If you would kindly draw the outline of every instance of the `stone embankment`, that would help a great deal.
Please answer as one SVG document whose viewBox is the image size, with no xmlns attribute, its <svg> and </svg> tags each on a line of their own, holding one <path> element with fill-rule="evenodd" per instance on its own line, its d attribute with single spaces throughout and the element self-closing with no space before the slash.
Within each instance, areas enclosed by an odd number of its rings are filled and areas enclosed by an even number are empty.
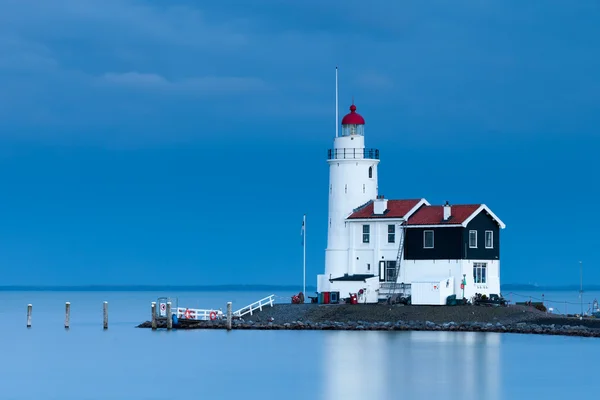
<svg viewBox="0 0 600 400">
<path fill-rule="evenodd" d="M 247 315 L 239 319 L 233 319 L 232 329 L 277 330 L 334 330 L 409 331 L 445 331 L 490 332 L 600 337 L 600 320 L 585 318 L 581 320 L 577 318 L 569 318 L 545 313 L 529 307 L 520 306 L 498 307 L 458 306 L 392 306 L 380 304 L 372 305 L 328 305 L 306 304 L 301 305 L 277 304 L 273 307 L 267 307 L 251 316 Z M 226 329 L 225 320 L 209 321 L 189 321 L 181 320 L 176 329 Z M 151 328 L 151 322 L 144 322 L 137 327 L 143 328 Z M 162 328 L 166 327 L 166 323 L 160 320 L 157 327 Z"/>
</svg>

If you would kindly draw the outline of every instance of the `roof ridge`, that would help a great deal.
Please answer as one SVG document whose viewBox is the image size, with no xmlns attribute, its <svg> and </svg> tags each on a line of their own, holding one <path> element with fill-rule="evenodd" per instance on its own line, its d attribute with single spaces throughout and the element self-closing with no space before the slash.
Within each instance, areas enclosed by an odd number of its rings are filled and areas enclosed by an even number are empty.
<svg viewBox="0 0 600 400">
<path fill-rule="evenodd" d="M 369 205 L 375 200 L 371 199 L 365 203 L 361 205 L 356 208 L 353 209 L 353 213 L 354 213 L 363 209 Z"/>
</svg>

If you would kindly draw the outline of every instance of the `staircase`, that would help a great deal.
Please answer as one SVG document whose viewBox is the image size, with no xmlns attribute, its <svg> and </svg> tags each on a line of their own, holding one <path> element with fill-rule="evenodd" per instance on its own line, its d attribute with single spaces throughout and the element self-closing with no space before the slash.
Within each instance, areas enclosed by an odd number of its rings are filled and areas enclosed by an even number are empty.
<svg viewBox="0 0 600 400">
<path fill-rule="evenodd" d="M 404 247 L 407 229 L 405 220 L 400 226 L 401 237 L 397 255 L 394 273 L 393 277 L 389 277 L 390 281 L 382 282 L 380 285 L 379 294 L 379 298 L 388 301 L 393 303 L 397 302 L 397 298 L 398 296 L 402 297 L 410 295 L 410 284 L 406 284 L 403 282 L 399 282 L 401 278 L 401 269 L 404 256 Z"/>
</svg>

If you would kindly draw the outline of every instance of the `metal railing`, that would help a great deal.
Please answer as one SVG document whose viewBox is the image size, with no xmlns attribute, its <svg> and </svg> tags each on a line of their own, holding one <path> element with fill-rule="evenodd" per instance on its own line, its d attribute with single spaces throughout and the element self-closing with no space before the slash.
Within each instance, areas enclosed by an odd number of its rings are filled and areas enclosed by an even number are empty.
<svg viewBox="0 0 600 400">
<path fill-rule="evenodd" d="M 223 319 L 223 313 L 221 310 L 207 309 L 196 309 L 184 308 L 180 307 L 176 309 L 175 308 L 174 313 L 176 313 L 178 319 L 201 320 L 208 320 Z"/>
<path fill-rule="evenodd" d="M 224 318 L 223 310 L 207 309 L 196 309 L 180 307 L 172 309 L 172 313 L 176 315 L 178 319 L 193 320 L 220 320 Z M 241 317 L 248 314 L 252 315 L 257 310 L 262 311 L 263 307 L 269 305 L 273 307 L 275 295 L 273 294 L 231 313 L 235 317 Z"/>
<path fill-rule="evenodd" d="M 390 282 L 380 282 L 380 295 L 390 294 L 394 291 L 401 294 L 410 295 L 411 293 L 411 284 L 406 284 Z"/>
<path fill-rule="evenodd" d="M 253 315 L 254 311 L 258 310 L 262 311 L 263 306 L 269 305 L 273 308 L 274 299 L 275 295 L 273 294 L 266 297 L 249 305 L 238 310 L 232 313 L 237 317 L 241 317 L 247 314 Z"/>
<path fill-rule="evenodd" d="M 334 149 L 328 149 L 328 160 L 337 159 L 379 159 L 379 149 L 367 149 L 345 148 L 338 148 Z"/>
</svg>

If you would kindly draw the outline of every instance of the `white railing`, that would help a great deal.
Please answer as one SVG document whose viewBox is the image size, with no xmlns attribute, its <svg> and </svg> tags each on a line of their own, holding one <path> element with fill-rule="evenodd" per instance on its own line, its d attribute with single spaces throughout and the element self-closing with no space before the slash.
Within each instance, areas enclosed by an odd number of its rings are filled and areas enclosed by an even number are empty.
<svg viewBox="0 0 600 400">
<path fill-rule="evenodd" d="M 269 305 L 273 308 L 274 299 L 275 295 L 273 294 L 266 297 L 249 305 L 238 310 L 234 312 L 232 316 L 241 317 L 247 314 L 253 315 L 253 312 L 257 310 L 262 311 L 263 306 Z"/>
<path fill-rule="evenodd" d="M 404 289 L 401 283 L 387 282 L 382 282 L 380 284 L 379 295 L 388 295 L 392 293 L 393 290 L 395 294 L 401 294 L 403 293 L 407 295 L 411 295 L 411 284 L 404 284 Z M 395 284 L 395 289 L 394 287 Z"/>
<path fill-rule="evenodd" d="M 178 307 L 179 308 L 174 308 L 172 312 L 176 315 L 178 319 L 185 320 L 220 320 L 224 318 L 224 314 L 221 310 L 207 309 L 197 309 Z M 252 315 L 257 310 L 262 311 L 262 307 L 269 305 L 273 308 L 274 299 L 275 295 L 273 294 L 240 309 L 231 314 L 236 317 L 241 317 L 248 314 Z"/>
<path fill-rule="evenodd" d="M 174 310 L 174 312 L 177 316 L 178 319 L 189 320 L 214 320 L 223 318 L 223 313 L 221 310 L 205 309 L 199 309 L 183 308 L 180 307 Z"/>
</svg>

